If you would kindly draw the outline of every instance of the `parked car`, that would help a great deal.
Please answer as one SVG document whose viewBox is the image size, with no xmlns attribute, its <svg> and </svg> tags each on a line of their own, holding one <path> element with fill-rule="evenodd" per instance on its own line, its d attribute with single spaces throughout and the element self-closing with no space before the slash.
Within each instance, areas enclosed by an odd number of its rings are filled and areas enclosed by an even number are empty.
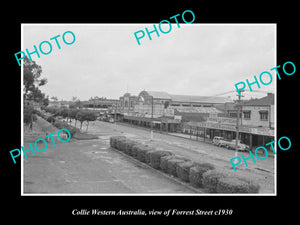
<svg viewBox="0 0 300 225">
<path fill-rule="evenodd" d="M 223 137 L 215 136 L 213 139 L 212 143 L 215 145 L 220 146 L 221 146 L 221 144 L 224 139 Z"/>
<path fill-rule="evenodd" d="M 225 141 L 222 140 L 222 145 L 226 147 L 228 149 L 235 149 L 236 147 L 236 140 L 227 141 L 223 140 Z M 250 149 L 248 145 L 244 144 L 241 140 L 238 140 L 238 151 L 249 151 L 249 149 Z"/>
</svg>

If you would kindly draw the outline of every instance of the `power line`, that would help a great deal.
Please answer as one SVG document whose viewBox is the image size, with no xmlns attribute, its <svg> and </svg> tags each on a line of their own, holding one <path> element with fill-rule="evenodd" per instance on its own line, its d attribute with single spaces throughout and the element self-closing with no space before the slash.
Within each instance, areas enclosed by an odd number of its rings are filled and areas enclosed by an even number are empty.
<svg viewBox="0 0 300 225">
<path fill-rule="evenodd" d="M 265 93 L 265 94 L 269 93 L 273 93 L 272 91 L 268 91 L 256 90 L 251 91 L 249 90 L 241 90 L 244 92 L 248 92 L 252 93 L 250 92 L 255 93 Z M 236 90 L 231 90 L 233 91 L 230 91 L 219 93 L 212 96 L 214 97 L 227 94 L 236 92 Z"/>
</svg>

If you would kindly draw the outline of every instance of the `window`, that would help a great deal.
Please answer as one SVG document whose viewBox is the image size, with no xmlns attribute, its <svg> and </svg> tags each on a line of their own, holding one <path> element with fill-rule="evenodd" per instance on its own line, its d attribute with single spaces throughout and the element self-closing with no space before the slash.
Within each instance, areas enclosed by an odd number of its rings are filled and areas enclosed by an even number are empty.
<svg viewBox="0 0 300 225">
<path fill-rule="evenodd" d="M 128 107 L 128 101 L 125 101 L 125 107 Z"/>
<path fill-rule="evenodd" d="M 268 121 L 268 111 L 259 111 L 260 115 L 260 120 L 264 121 Z"/>
<path fill-rule="evenodd" d="M 164 103 L 164 107 L 165 109 L 168 108 L 169 104 L 170 105 L 169 101 L 165 101 Z"/>
<path fill-rule="evenodd" d="M 244 117 L 244 119 L 249 120 L 251 119 L 251 111 L 243 111 Z"/>
<path fill-rule="evenodd" d="M 130 101 L 130 106 L 132 109 L 133 105 L 133 101 Z"/>
<path fill-rule="evenodd" d="M 229 112 L 229 117 L 232 118 L 237 118 L 237 113 L 235 112 Z"/>
</svg>

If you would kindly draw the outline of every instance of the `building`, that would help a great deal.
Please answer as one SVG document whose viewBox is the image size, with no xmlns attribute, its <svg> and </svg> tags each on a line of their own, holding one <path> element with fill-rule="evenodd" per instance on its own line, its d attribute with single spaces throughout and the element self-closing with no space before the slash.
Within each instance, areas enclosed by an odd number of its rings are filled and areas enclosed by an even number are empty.
<svg viewBox="0 0 300 225">
<path fill-rule="evenodd" d="M 134 106 L 136 105 L 138 101 L 138 97 L 130 94 L 131 93 L 126 93 L 121 97 L 120 96 L 119 101 L 117 106 L 118 110 L 119 111 L 125 115 L 131 114 L 134 110 Z"/>
<path fill-rule="evenodd" d="M 242 109 L 242 125 L 249 126 L 263 127 L 266 128 L 274 129 L 274 117 L 275 113 L 274 108 L 274 94 L 268 93 L 269 94 L 265 97 L 258 99 L 251 100 L 243 104 Z"/>
<path fill-rule="evenodd" d="M 131 107 L 124 111 L 124 121 L 134 124 L 149 127 L 151 127 L 151 123 L 154 128 L 163 131 L 174 132 L 182 130 L 182 123 L 190 120 L 203 121 L 205 117 L 211 116 L 215 116 L 223 111 L 217 110 L 214 106 L 218 104 L 223 104 L 231 100 L 225 97 L 194 96 L 188 95 L 175 95 L 159 91 L 148 91 L 142 90 L 138 96 L 133 98 L 132 101 L 134 105 L 133 109 Z M 121 98 L 125 105 L 125 95 L 130 101 L 130 94 L 127 93 Z"/>
<path fill-rule="evenodd" d="M 100 97 L 91 98 L 91 99 L 87 101 L 82 101 L 82 106 L 85 108 L 93 109 L 100 108 L 111 108 L 116 106 L 118 102 L 118 100 L 116 99 L 108 99 L 104 97 L 98 98 Z"/>
<path fill-rule="evenodd" d="M 245 144 L 249 145 L 250 149 L 255 149 L 256 147 L 263 146 L 267 143 L 274 140 L 274 119 L 275 112 L 274 101 L 274 94 L 269 93 L 266 97 L 261 98 L 248 101 L 241 104 L 241 116 L 239 122 L 239 137 Z M 236 133 L 237 119 L 233 117 L 229 116 L 229 113 L 234 113 L 237 107 L 231 106 L 226 109 L 229 117 L 208 117 L 205 122 L 198 122 L 190 121 L 187 125 L 192 132 L 193 133 L 198 133 L 199 132 L 209 136 L 210 140 L 215 136 L 219 136 L 223 137 L 227 139 L 236 139 Z"/>
<path fill-rule="evenodd" d="M 241 126 L 250 128 L 252 132 L 245 136 L 246 140 L 250 146 L 263 146 L 267 143 L 274 140 L 275 116 L 274 98 L 274 94 L 268 93 L 265 97 L 258 99 L 251 100 L 247 102 L 242 105 L 242 111 Z"/>
</svg>

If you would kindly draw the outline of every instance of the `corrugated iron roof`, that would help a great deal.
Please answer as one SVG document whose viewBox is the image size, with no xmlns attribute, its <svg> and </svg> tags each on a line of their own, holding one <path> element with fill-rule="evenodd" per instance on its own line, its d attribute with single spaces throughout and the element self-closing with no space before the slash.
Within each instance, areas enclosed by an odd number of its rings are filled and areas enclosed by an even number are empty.
<svg viewBox="0 0 300 225">
<path fill-rule="evenodd" d="M 161 99 L 170 99 L 171 101 L 171 96 L 166 92 L 158 91 L 144 91 L 154 98 Z"/>
<path fill-rule="evenodd" d="M 206 96 L 202 96 L 184 95 L 176 95 L 170 94 L 172 101 L 181 102 L 201 103 L 220 103 L 231 102 L 231 99 L 230 99 L 226 97 L 222 97 Z"/>
<path fill-rule="evenodd" d="M 245 103 L 244 104 L 244 105 L 249 106 L 265 106 L 274 105 L 274 94 L 270 93 L 268 93 L 268 95 L 262 98 L 258 99 L 251 100 Z"/>
<path fill-rule="evenodd" d="M 168 99 L 173 101 L 174 102 L 179 102 L 198 103 L 219 103 L 232 102 L 232 100 L 230 98 L 226 97 L 220 97 L 208 96 L 204 96 L 184 95 L 178 95 L 170 94 L 166 92 L 156 91 L 143 91 L 145 92 L 154 98 L 159 99 Z"/>
</svg>

